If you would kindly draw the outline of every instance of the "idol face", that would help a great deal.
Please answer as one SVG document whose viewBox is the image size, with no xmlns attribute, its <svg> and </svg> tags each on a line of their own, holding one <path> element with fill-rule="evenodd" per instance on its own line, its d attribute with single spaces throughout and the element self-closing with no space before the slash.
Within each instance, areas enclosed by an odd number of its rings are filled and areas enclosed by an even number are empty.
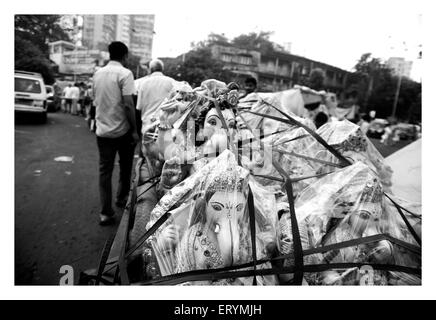
<svg viewBox="0 0 436 320">
<path fill-rule="evenodd" d="M 242 192 L 234 192 L 230 191 L 228 192 L 218 191 L 212 195 L 207 205 L 208 218 L 215 222 L 219 222 L 227 220 L 233 220 L 237 221 L 241 217 L 244 212 L 246 200 Z"/>
<path fill-rule="evenodd" d="M 212 108 L 206 115 L 204 124 L 203 133 L 204 137 L 210 138 L 213 134 L 217 133 L 223 129 L 225 129 L 216 109 Z M 229 109 L 226 109 L 221 111 L 222 114 L 227 126 L 230 130 L 234 130 L 236 127 L 236 120 L 233 111 Z"/>
<path fill-rule="evenodd" d="M 240 222 L 244 214 L 246 203 L 246 199 L 242 192 L 229 192 L 219 191 L 212 195 L 212 196 L 208 202 L 206 210 L 208 228 L 210 233 L 214 234 L 219 250 L 225 266 L 230 266 L 238 259 L 239 251 Z"/>
</svg>

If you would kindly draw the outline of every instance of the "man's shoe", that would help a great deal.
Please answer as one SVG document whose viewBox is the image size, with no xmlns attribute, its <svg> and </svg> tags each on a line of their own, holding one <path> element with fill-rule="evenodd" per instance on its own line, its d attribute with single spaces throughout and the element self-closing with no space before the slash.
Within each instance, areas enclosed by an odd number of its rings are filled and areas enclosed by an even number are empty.
<svg viewBox="0 0 436 320">
<path fill-rule="evenodd" d="M 100 214 L 100 219 L 99 223 L 101 226 L 105 226 L 113 224 L 115 221 L 114 215 L 111 216 Z"/>
</svg>

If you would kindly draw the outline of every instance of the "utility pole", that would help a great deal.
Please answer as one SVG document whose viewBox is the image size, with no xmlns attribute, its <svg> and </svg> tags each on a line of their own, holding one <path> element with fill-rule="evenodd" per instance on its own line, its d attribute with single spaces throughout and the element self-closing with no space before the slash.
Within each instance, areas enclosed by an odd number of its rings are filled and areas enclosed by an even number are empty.
<svg viewBox="0 0 436 320">
<path fill-rule="evenodd" d="M 398 79 L 397 86 L 395 94 L 394 102 L 393 106 L 392 117 L 395 117 L 399 96 L 401 86 L 402 76 L 402 69 L 401 67 L 401 71 Z"/>
</svg>

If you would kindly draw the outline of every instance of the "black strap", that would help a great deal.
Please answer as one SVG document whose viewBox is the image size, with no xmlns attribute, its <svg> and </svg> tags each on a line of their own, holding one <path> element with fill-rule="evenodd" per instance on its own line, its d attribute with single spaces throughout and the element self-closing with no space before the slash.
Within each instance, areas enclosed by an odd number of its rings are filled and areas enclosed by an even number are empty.
<svg viewBox="0 0 436 320">
<path fill-rule="evenodd" d="M 293 284 L 296 285 L 301 285 L 302 283 L 304 272 L 304 267 L 303 252 L 300 234 L 299 232 L 298 221 L 296 217 L 293 192 L 292 183 L 286 172 L 280 165 L 277 161 L 273 160 L 273 165 L 276 169 L 282 176 L 285 180 L 284 188 L 286 189 L 289 204 L 291 224 L 292 235 L 293 243 L 293 252 L 294 256 L 295 272 Z"/>
<path fill-rule="evenodd" d="M 260 138 L 261 140 L 269 137 L 272 136 L 288 131 L 288 129 L 284 129 L 276 132 L 267 134 L 263 134 L 259 136 L 259 140 Z M 253 138 L 248 138 L 250 139 L 238 140 L 238 147 L 242 147 L 243 145 L 252 143 Z M 290 140 L 296 140 L 303 136 L 298 137 Z"/>
<path fill-rule="evenodd" d="M 289 121 L 285 119 L 278 117 L 267 114 L 255 112 L 256 111 L 245 110 L 247 111 L 243 111 L 240 113 L 248 113 L 262 117 L 267 118 L 280 122 L 287 124 L 292 126 L 293 124 Z"/>
<path fill-rule="evenodd" d="M 116 233 L 112 233 L 114 234 L 110 235 L 106 242 L 101 254 L 97 273 L 95 285 L 99 285 L 102 280 L 102 275 L 104 271 L 110 252 Z"/>
<path fill-rule="evenodd" d="M 279 143 L 273 145 L 273 146 L 277 146 L 288 143 L 296 141 L 310 136 L 309 134 L 305 134 L 298 136 L 294 138 L 283 141 Z"/>
<path fill-rule="evenodd" d="M 291 225 L 293 240 L 294 261 L 295 265 L 294 285 L 301 285 L 304 273 L 304 267 L 303 252 L 301 240 L 299 231 L 298 222 L 296 216 L 294 204 L 292 184 L 289 178 L 285 182 L 285 188 L 287 192 L 288 199 L 290 207 L 289 206 L 290 211 Z"/>
<path fill-rule="evenodd" d="M 218 269 L 210 270 L 201 270 L 191 271 L 174 275 L 167 276 L 157 279 L 135 283 L 135 285 L 174 285 L 186 282 L 195 281 L 213 281 L 232 278 L 240 278 L 256 276 L 276 275 L 283 274 L 295 274 L 296 270 L 296 267 L 293 266 L 289 267 L 274 267 L 266 269 L 235 271 L 230 271 L 226 270 L 222 271 Z M 316 273 L 335 269 L 344 270 L 342 269 L 360 268 L 364 266 L 370 266 L 375 270 L 398 272 L 414 275 L 421 277 L 423 271 L 419 268 L 413 268 L 402 266 L 386 264 L 351 263 L 336 263 L 333 264 L 305 265 L 305 272 L 310 273 Z"/>
<path fill-rule="evenodd" d="M 320 163 L 331 166 L 341 168 L 345 167 L 344 166 L 344 165 L 331 162 L 303 155 L 296 153 L 292 151 L 283 150 L 283 149 L 277 147 L 273 147 L 272 150 L 280 153 L 289 155 L 304 159 L 311 161 Z"/>
<path fill-rule="evenodd" d="M 394 205 L 395 206 L 406 225 L 408 229 L 414 238 L 417 243 L 421 246 L 421 239 L 413 228 L 408 220 L 402 211 L 402 210 L 398 204 L 388 195 L 385 192 L 384 194 Z"/>
<path fill-rule="evenodd" d="M 157 185 L 160 181 L 160 179 L 157 179 L 159 180 L 153 182 L 149 187 L 136 197 L 136 200 L 140 199 L 139 198 L 153 187 Z M 147 180 L 144 184 L 149 182 L 150 181 L 154 179 L 159 178 L 159 176 L 155 177 L 154 177 Z M 130 203 L 128 207 L 129 209 L 130 207 Z"/>
<path fill-rule="evenodd" d="M 256 271 L 257 259 L 256 235 L 255 218 L 255 209 L 253 196 L 252 191 L 250 186 L 248 186 L 248 206 L 249 216 L 250 230 L 251 238 L 252 250 L 253 266 L 253 270 Z M 257 281 L 256 277 L 253 277 L 253 285 L 257 285 Z"/>
<path fill-rule="evenodd" d="M 126 254 L 127 257 L 131 255 L 134 252 L 152 235 L 161 225 L 167 221 L 167 220 L 171 215 L 169 211 L 168 211 L 160 217 L 153 225 L 153 226 L 148 229 L 145 233 L 145 234 L 141 236 L 138 240 L 131 248 Z"/>
<path fill-rule="evenodd" d="M 336 250 L 368 243 L 378 242 L 384 240 L 386 240 L 401 247 L 416 253 L 419 254 L 421 253 L 421 249 L 418 247 L 403 241 L 397 239 L 387 234 L 380 234 L 371 236 L 355 239 L 334 244 L 315 248 L 308 249 L 303 251 L 304 256 Z"/>
<path fill-rule="evenodd" d="M 327 143 L 324 139 L 311 129 L 302 123 L 293 118 L 275 106 L 264 99 L 261 98 L 262 102 L 278 111 L 281 114 L 287 118 L 287 120 L 272 116 L 267 114 L 263 114 L 251 111 L 245 111 L 259 116 L 260 116 L 269 118 L 278 121 L 286 123 L 300 127 L 304 129 L 318 141 L 322 145 L 339 160 L 342 165 L 346 166 L 351 164 L 342 154 Z"/>
<path fill-rule="evenodd" d="M 135 171 L 135 177 L 133 183 L 133 187 L 130 193 L 128 202 L 129 204 L 129 208 L 124 210 L 128 210 L 128 218 L 127 225 L 124 231 L 119 259 L 118 260 L 118 268 L 120 275 L 120 279 L 121 285 L 129 285 L 130 283 L 129 277 L 127 271 L 127 262 L 125 256 L 128 245 L 128 239 L 129 231 L 135 217 L 136 199 L 137 201 L 136 193 L 139 180 L 139 173 L 140 167 L 144 160 L 142 157 Z"/>
</svg>

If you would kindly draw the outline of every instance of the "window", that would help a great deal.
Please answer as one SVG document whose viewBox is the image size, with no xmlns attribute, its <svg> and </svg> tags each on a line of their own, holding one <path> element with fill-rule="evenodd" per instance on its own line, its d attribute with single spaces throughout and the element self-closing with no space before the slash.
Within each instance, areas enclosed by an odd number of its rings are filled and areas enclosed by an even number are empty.
<svg viewBox="0 0 436 320">
<path fill-rule="evenodd" d="M 19 92 L 36 93 L 41 93 L 41 90 L 40 81 L 36 80 L 21 78 L 16 77 L 15 80 L 15 91 Z"/>
<path fill-rule="evenodd" d="M 223 61 L 228 62 L 232 62 L 232 56 L 228 54 L 222 54 L 221 59 Z"/>
<path fill-rule="evenodd" d="M 242 57 L 239 57 L 239 63 L 248 65 L 252 63 L 252 61 L 251 57 L 244 56 L 240 56 Z"/>
</svg>

